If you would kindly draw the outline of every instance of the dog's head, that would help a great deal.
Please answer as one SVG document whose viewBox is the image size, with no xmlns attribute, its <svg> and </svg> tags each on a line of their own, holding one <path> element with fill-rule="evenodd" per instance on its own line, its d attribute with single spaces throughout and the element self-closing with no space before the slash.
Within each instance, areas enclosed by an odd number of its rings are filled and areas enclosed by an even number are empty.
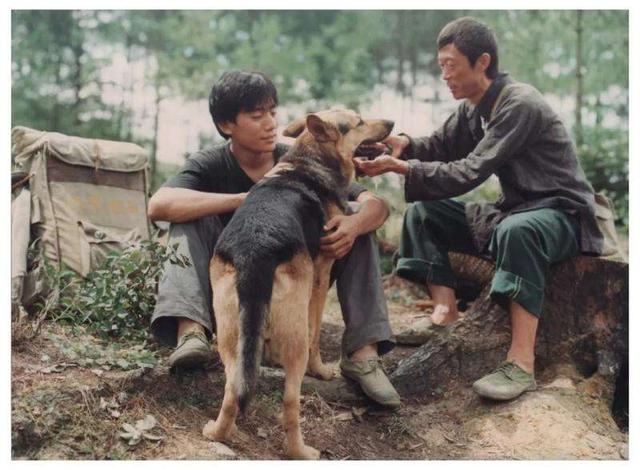
<svg viewBox="0 0 640 470">
<path fill-rule="evenodd" d="M 352 181 L 355 175 L 355 170 L 353 158 L 359 145 L 369 143 L 377 142 L 387 137 L 391 131 L 394 125 L 393 121 L 379 119 L 373 120 L 364 120 L 355 111 L 342 109 L 333 109 L 311 114 L 293 121 L 283 132 L 283 135 L 297 138 L 296 145 L 302 145 L 308 147 L 315 147 L 319 149 L 318 156 L 324 160 L 330 166 L 335 166 L 336 161 L 329 161 L 328 159 L 336 160 L 344 177 Z"/>
</svg>

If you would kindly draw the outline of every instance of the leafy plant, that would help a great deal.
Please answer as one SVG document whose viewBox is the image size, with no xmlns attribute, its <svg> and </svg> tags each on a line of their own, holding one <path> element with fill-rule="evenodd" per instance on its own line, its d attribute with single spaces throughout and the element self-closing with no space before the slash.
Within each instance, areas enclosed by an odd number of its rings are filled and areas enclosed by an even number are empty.
<svg viewBox="0 0 640 470">
<path fill-rule="evenodd" d="M 177 245 L 165 248 L 155 241 L 142 241 L 125 249 L 122 253 L 112 252 L 98 269 L 90 273 L 84 279 L 67 269 L 57 269 L 49 267 L 47 271 L 53 288 L 45 302 L 49 317 L 57 321 L 63 321 L 75 324 L 85 324 L 95 333 L 104 338 L 118 338 L 140 341 L 148 337 L 148 320 L 155 304 L 157 284 L 166 262 L 183 266 L 189 265 L 189 260 L 176 252 Z"/>
<path fill-rule="evenodd" d="M 129 346 L 114 342 L 101 342 L 92 337 L 81 334 L 70 338 L 49 333 L 48 337 L 68 362 L 54 364 L 49 368 L 52 373 L 71 366 L 79 366 L 92 369 L 97 374 L 115 369 L 129 370 L 139 368 L 153 368 L 157 361 L 154 353 L 148 349 L 146 341 Z M 41 361 L 47 362 L 51 359 L 44 354 Z"/>
<path fill-rule="evenodd" d="M 120 432 L 120 437 L 128 441 L 128 445 L 133 446 L 137 445 L 143 438 L 152 441 L 160 441 L 164 437 L 151 434 L 149 431 L 156 427 L 157 422 L 154 416 L 147 414 L 144 419 L 138 420 L 134 426 L 128 423 L 123 424 L 122 428 L 126 431 L 124 432 Z"/>
<path fill-rule="evenodd" d="M 585 144 L 579 149 L 582 165 L 586 175 L 596 191 L 602 191 L 613 201 L 616 215 L 616 224 L 624 230 L 628 231 L 629 219 L 629 194 L 628 190 L 629 184 L 628 134 L 623 131 L 605 129 L 595 127 L 585 132 Z"/>
</svg>

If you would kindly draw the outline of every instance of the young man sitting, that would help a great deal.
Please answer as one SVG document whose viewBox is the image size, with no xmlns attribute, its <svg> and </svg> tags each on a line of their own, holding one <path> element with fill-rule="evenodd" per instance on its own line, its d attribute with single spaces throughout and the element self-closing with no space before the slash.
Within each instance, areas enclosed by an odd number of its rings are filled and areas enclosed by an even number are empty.
<svg viewBox="0 0 640 470">
<path fill-rule="evenodd" d="M 214 125 L 227 142 L 211 148 L 204 149 L 191 156 L 177 175 L 171 178 L 154 194 L 149 203 L 149 218 L 170 221 L 169 244 L 179 243 L 178 251 L 191 259 L 190 268 L 167 264 L 159 286 L 157 302 L 151 321 L 152 332 L 162 343 L 177 347 L 169 359 L 171 367 L 191 367 L 203 364 L 212 357 L 208 341 L 214 331 L 211 292 L 208 268 L 218 236 L 246 197 L 247 192 L 271 170 L 287 150 L 287 146 L 276 143 L 276 109 L 278 102 L 276 89 L 270 79 L 261 73 L 236 71 L 223 74 L 211 90 L 209 108 Z M 343 374 L 357 381 L 368 396 L 378 403 L 389 406 L 399 406 L 400 399 L 381 367 L 379 356 L 391 350 L 394 346 L 381 279 L 377 249 L 372 232 L 384 223 L 389 213 L 387 203 L 355 182 L 350 188 L 349 199 L 359 204 L 359 210 L 353 214 L 337 216 L 326 222 L 326 234 L 321 241 L 321 250 L 336 259 L 332 272 L 346 328 L 343 336 L 341 369 Z"/>
</svg>

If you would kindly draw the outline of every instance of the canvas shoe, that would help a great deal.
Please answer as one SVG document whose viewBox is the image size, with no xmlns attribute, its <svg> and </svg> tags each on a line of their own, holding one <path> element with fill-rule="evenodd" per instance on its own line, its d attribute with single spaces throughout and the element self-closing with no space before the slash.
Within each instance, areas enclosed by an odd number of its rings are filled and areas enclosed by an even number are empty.
<svg viewBox="0 0 640 470">
<path fill-rule="evenodd" d="M 472 388 L 480 396 L 500 401 L 509 400 L 517 397 L 527 391 L 531 391 L 537 388 L 533 373 L 527 373 L 523 369 L 513 362 L 507 362 L 505 361 L 492 372 L 473 383 Z"/>
<path fill-rule="evenodd" d="M 176 348 L 169 358 L 169 366 L 172 368 L 178 368 L 189 369 L 203 367 L 213 359 L 213 354 L 206 336 L 203 332 L 195 331 L 187 333 L 180 337 Z"/>
<path fill-rule="evenodd" d="M 364 393 L 374 401 L 382 405 L 390 407 L 399 407 L 402 403 L 399 395 L 387 377 L 382 367 L 381 360 L 379 356 L 361 361 L 355 361 L 348 359 L 343 359 L 340 364 L 342 375 L 359 383 Z"/>
</svg>

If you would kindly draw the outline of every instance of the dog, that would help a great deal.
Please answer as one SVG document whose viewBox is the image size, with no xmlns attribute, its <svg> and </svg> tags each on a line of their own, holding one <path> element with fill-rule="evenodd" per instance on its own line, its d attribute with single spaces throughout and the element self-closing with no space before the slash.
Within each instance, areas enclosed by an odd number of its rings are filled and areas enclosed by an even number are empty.
<svg viewBox="0 0 640 470">
<path fill-rule="evenodd" d="M 328 110 L 303 117 L 288 125 L 283 134 L 297 139 L 281 160 L 287 167 L 255 185 L 221 234 L 210 264 L 215 322 L 217 326 L 218 349 L 225 369 L 226 381 L 223 401 L 217 419 L 206 424 L 203 430 L 204 437 L 218 441 L 228 440 L 235 430 L 235 421 L 238 411 L 244 411 L 254 391 L 263 352 L 266 360 L 282 365 L 285 373 L 283 402 L 286 456 L 295 459 L 319 459 L 320 451 L 304 444 L 299 424 L 300 388 L 305 373 L 329 380 L 334 371 L 322 362 L 319 349 L 321 318 L 329 285 L 330 270 L 334 260 L 320 253 L 320 242 L 325 222 L 336 215 L 344 213 L 347 188 L 355 175 L 353 158 L 359 145 L 380 141 L 389 135 L 394 123 L 386 120 L 364 120 L 355 112 L 348 110 Z"/>
</svg>

